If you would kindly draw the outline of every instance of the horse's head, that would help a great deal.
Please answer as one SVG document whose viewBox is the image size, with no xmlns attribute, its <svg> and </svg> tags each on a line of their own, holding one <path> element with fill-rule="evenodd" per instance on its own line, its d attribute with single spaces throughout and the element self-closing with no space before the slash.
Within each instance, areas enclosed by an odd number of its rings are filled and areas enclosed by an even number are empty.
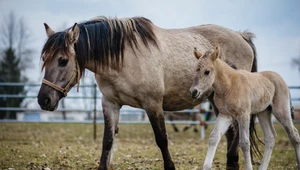
<svg viewBox="0 0 300 170">
<path fill-rule="evenodd" d="M 201 95 L 207 92 L 211 89 L 215 79 L 215 69 L 214 64 L 215 60 L 219 57 L 220 52 L 218 47 L 213 51 L 208 51 L 206 52 L 202 55 L 195 47 L 194 51 L 194 55 L 198 60 L 195 71 L 196 73 L 193 82 L 193 84 L 190 89 L 190 92 L 193 98 L 200 98 Z"/>
<path fill-rule="evenodd" d="M 48 39 L 43 48 L 41 56 L 43 63 L 42 69 L 45 69 L 45 73 L 43 81 L 38 96 L 38 102 L 40 106 L 43 110 L 48 110 L 52 111 L 56 109 L 58 105 L 58 102 L 61 98 L 66 96 L 68 91 L 75 85 L 79 82 L 81 76 L 78 63 L 77 63 L 74 45 L 77 41 L 79 36 L 80 30 L 77 24 L 76 24 L 70 29 L 63 32 L 59 32 L 55 33 L 47 24 L 44 23 Z"/>
</svg>

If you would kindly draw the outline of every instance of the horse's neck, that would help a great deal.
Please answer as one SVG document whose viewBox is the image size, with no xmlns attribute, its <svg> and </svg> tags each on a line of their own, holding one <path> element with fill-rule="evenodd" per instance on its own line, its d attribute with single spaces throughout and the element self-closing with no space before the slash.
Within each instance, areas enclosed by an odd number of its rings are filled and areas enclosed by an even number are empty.
<svg viewBox="0 0 300 170">
<path fill-rule="evenodd" d="M 215 93 L 222 94 L 224 94 L 228 92 L 231 88 L 232 82 L 232 78 L 236 75 L 233 69 L 224 62 L 222 60 L 218 59 L 215 62 L 215 80 L 213 84 L 213 86 Z"/>
</svg>

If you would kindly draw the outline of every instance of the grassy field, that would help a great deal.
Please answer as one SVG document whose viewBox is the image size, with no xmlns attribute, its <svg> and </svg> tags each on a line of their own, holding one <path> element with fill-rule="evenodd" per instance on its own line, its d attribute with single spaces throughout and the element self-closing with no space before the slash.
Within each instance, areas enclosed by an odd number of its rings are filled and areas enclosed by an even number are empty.
<svg viewBox="0 0 300 170">
<path fill-rule="evenodd" d="M 90 124 L 61 124 L 17 123 L 0 123 L 0 169 L 48 169 L 96 169 L 98 165 L 101 152 L 101 147 L 103 132 L 103 124 L 97 124 L 97 140 L 93 141 L 93 126 Z M 110 167 L 115 170 L 132 169 L 163 169 L 163 161 L 159 150 L 155 142 L 153 133 L 150 124 L 146 125 L 119 125 L 119 132 L 113 154 L 113 160 Z M 177 133 L 173 132 L 171 126 L 167 125 L 169 137 L 169 146 L 172 157 L 177 169 L 182 170 L 186 170 L 201 169 L 202 165 L 204 161 L 207 148 L 207 140 L 208 136 L 214 126 L 210 126 L 206 132 L 206 140 L 200 141 L 200 135 L 190 130 L 184 133 L 182 132 Z M 296 169 L 296 160 L 294 151 L 282 127 L 278 123 L 275 127 L 278 135 L 269 168 L 275 170 L 280 169 L 284 170 L 291 169 Z M 213 169 L 225 169 L 226 153 L 226 146 L 225 137 L 223 137 L 218 147 L 215 159 L 214 158 Z M 242 154 L 240 150 L 240 165 L 243 166 Z M 257 125 L 260 137 L 263 139 L 259 126 Z M 254 169 L 258 169 L 258 165 L 254 165 Z M 296 128 L 300 129 L 299 124 Z"/>
</svg>

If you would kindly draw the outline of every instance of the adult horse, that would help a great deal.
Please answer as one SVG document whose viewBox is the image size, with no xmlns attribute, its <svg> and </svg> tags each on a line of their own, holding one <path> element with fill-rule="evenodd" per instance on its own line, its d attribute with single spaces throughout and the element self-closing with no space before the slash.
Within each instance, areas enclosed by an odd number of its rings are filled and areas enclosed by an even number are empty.
<svg viewBox="0 0 300 170">
<path fill-rule="evenodd" d="M 43 48 L 41 57 L 44 62 L 45 75 L 38 96 L 38 103 L 42 109 L 52 111 L 57 108 L 59 100 L 66 95 L 69 90 L 78 83 L 86 68 L 95 73 L 95 77 L 99 88 L 103 95 L 102 104 L 105 124 L 102 151 L 99 169 L 108 169 L 115 134 L 118 132 L 119 109 L 124 105 L 145 109 L 151 123 L 155 136 L 156 142 L 162 153 L 165 169 L 175 169 L 168 147 L 168 142 L 164 119 L 163 111 L 181 110 L 195 106 L 211 95 L 211 90 L 196 100 L 191 97 L 189 89 L 194 73 L 194 64 L 197 60 L 192 56 L 192 50 L 195 46 L 204 51 L 212 49 L 214 44 L 219 44 L 223 50 L 224 56 L 230 56 L 230 58 L 223 58 L 224 60 L 240 69 L 255 70 L 256 66 L 255 48 L 251 41 L 252 33 L 240 33 L 215 25 L 205 25 L 181 29 L 163 29 L 156 26 L 148 19 L 141 17 L 119 19 L 115 18 L 96 17 L 92 20 L 78 24 L 62 32 L 54 32 L 46 23 L 45 26 L 48 39 Z M 227 166 L 232 165 L 238 169 L 237 145 L 233 145 L 227 155 L 228 159 Z M 229 131 L 228 148 L 234 143 L 233 131 Z"/>
</svg>

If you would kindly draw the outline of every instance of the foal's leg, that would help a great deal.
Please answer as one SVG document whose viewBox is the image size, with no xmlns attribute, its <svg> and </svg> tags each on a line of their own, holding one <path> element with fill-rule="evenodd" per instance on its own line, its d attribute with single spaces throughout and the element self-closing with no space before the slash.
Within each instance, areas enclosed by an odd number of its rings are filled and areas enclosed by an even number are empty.
<svg viewBox="0 0 300 170">
<path fill-rule="evenodd" d="M 147 113 L 155 135 L 156 142 L 161 151 L 163 157 L 164 163 L 164 169 L 169 170 L 175 170 L 175 167 L 170 155 L 168 148 L 168 142 L 167 135 L 166 131 L 164 118 L 163 111 L 161 106 L 163 105 L 159 104 L 154 107 L 147 108 L 145 109 Z"/>
<path fill-rule="evenodd" d="M 239 140 L 238 128 L 237 123 L 234 123 L 233 126 L 230 126 L 225 134 L 227 141 L 227 158 L 226 169 L 229 170 L 239 170 L 239 166 L 238 162 L 239 158 L 238 151 L 238 138 Z M 217 117 L 219 113 L 219 111 L 215 105 L 214 102 L 213 98 L 214 94 L 211 94 L 208 99 L 210 102 L 216 115 Z"/>
<path fill-rule="evenodd" d="M 275 130 L 271 121 L 271 110 L 266 109 L 266 110 L 262 112 L 257 114 L 257 116 L 259 120 L 259 122 L 264 134 L 264 140 L 265 146 L 263 158 L 260 165 L 259 170 L 265 170 L 269 167 L 268 166 L 271 156 L 273 147 L 275 142 L 276 134 Z"/>
<path fill-rule="evenodd" d="M 100 165 L 98 168 L 98 170 L 107 170 L 109 165 L 112 147 L 113 146 L 115 134 L 117 133 L 118 129 L 117 125 L 119 120 L 119 111 L 121 107 L 120 105 L 112 103 L 103 96 L 102 100 L 102 104 L 104 119 L 104 125 L 105 123 L 104 132 L 102 149 L 102 153 L 100 161 Z"/>
<path fill-rule="evenodd" d="M 278 100 L 275 100 L 274 104 L 273 102 L 273 113 L 274 115 L 284 128 L 287 133 L 292 144 L 296 153 L 298 169 L 300 169 L 300 139 L 298 130 L 295 128 L 291 118 L 290 109 L 289 103 L 287 102 L 283 104 L 282 101 Z"/>
<path fill-rule="evenodd" d="M 244 114 L 239 117 L 237 119 L 238 124 L 239 128 L 239 143 L 244 155 L 245 165 L 245 169 L 248 170 L 252 170 L 251 156 L 250 152 L 250 148 L 249 131 L 250 117 L 250 113 L 246 112 L 248 113 L 242 113 L 240 114 Z"/>
<path fill-rule="evenodd" d="M 216 149 L 218 144 L 220 140 L 222 135 L 226 132 L 229 127 L 233 122 L 233 121 L 232 117 L 227 116 L 220 114 L 219 115 L 217 118 L 217 122 L 215 126 L 215 127 L 210 135 L 208 147 L 208 149 L 203 167 L 204 170 L 207 170 L 211 169 L 214 156 L 215 156 Z"/>
</svg>

